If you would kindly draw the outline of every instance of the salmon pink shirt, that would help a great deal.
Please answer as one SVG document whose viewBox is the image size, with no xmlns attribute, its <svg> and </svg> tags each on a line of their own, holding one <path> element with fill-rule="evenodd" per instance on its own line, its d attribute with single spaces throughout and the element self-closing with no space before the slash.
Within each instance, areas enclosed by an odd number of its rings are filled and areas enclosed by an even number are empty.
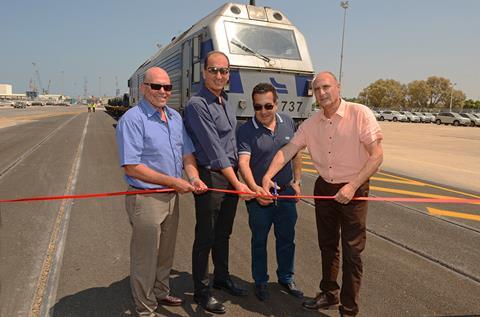
<svg viewBox="0 0 480 317">
<path fill-rule="evenodd" d="M 313 163 L 320 176 L 327 182 L 335 184 L 349 182 L 354 179 L 363 167 L 369 158 L 369 154 L 365 146 L 377 140 L 384 139 L 379 125 L 370 109 L 363 105 L 355 103 L 347 102 L 342 99 L 339 107 L 336 112 L 330 119 L 325 116 L 322 108 L 310 118 L 305 121 L 300 125 L 291 142 L 295 145 L 307 148 L 312 158 Z"/>
</svg>

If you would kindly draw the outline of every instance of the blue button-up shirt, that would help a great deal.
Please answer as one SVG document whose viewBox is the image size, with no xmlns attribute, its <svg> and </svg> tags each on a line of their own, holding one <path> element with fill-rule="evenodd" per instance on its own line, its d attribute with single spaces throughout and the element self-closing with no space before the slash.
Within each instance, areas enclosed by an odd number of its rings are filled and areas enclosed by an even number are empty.
<svg viewBox="0 0 480 317">
<path fill-rule="evenodd" d="M 183 161 L 183 156 L 194 152 L 194 147 L 183 125 L 182 119 L 178 112 L 171 108 L 165 106 L 167 122 L 161 121 L 161 115 L 147 100 L 142 99 L 138 105 L 128 110 L 121 118 L 118 123 L 116 130 L 116 137 L 120 161 L 121 166 L 130 165 L 142 164 L 160 173 L 178 178 L 182 177 Z M 125 179 L 129 185 L 139 188 L 149 189 L 164 188 L 165 186 L 150 183 L 125 175 Z"/>
<path fill-rule="evenodd" d="M 188 133 L 192 140 L 195 147 L 195 154 L 198 165 L 214 170 L 220 170 L 229 167 L 237 168 L 238 160 L 235 133 L 237 123 L 234 112 L 228 102 L 228 96 L 223 92 L 219 98 L 203 86 L 199 93 L 191 98 L 188 102 L 184 112 L 184 123 Z"/>
<path fill-rule="evenodd" d="M 250 167 L 256 183 L 261 186 L 263 177 L 278 150 L 288 143 L 293 137 L 295 130 L 295 125 L 293 120 L 286 115 L 277 113 L 275 130 L 272 131 L 264 126 L 253 118 L 242 125 L 238 131 L 238 150 L 240 155 L 245 154 L 250 155 Z M 293 177 L 291 160 L 274 176 L 273 180 L 280 186 L 289 185 Z"/>
</svg>

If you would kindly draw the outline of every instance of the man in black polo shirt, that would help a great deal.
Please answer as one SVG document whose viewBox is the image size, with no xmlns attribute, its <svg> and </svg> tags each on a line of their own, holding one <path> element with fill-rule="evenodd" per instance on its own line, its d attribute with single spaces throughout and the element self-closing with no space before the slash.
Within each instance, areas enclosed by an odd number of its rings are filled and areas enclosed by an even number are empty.
<svg viewBox="0 0 480 317">
<path fill-rule="evenodd" d="M 294 240 L 297 215 L 295 199 L 281 199 L 275 200 L 263 198 L 257 198 L 246 202 L 249 215 L 249 224 L 252 234 L 251 243 L 252 265 L 252 275 L 255 282 L 255 294 L 259 300 L 264 301 L 269 298 L 267 284 L 269 277 L 267 271 L 267 240 L 270 229 L 273 223 L 276 240 L 277 275 L 278 281 L 292 296 L 303 298 L 303 293 L 297 289 L 293 278 L 295 245 Z M 294 121 L 286 115 L 277 113 L 277 94 L 275 88 L 267 83 L 261 83 L 254 87 L 252 94 L 255 116 L 239 128 L 238 135 L 239 166 L 241 174 L 250 189 L 257 194 L 268 195 L 261 186 L 263 177 L 277 151 L 290 141 L 294 134 L 295 128 Z M 281 170 L 273 179 L 277 186 L 277 195 L 300 195 L 301 156 L 297 155 L 294 159 Z"/>
</svg>

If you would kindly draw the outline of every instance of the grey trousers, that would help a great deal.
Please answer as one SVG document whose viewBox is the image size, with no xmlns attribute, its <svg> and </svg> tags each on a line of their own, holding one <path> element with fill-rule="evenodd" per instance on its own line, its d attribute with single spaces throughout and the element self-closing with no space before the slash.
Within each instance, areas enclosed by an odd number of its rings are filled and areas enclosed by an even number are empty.
<svg viewBox="0 0 480 317">
<path fill-rule="evenodd" d="M 154 312 L 158 306 L 157 299 L 165 298 L 170 293 L 169 280 L 170 272 L 173 264 L 177 230 L 179 218 L 179 198 L 177 193 L 156 193 L 148 194 L 126 195 L 126 208 L 132 228 L 132 233 L 130 251 L 130 280 L 133 298 L 138 312 Z M 139 190 L 130 186 L 128 191 Z"/>
</svg>

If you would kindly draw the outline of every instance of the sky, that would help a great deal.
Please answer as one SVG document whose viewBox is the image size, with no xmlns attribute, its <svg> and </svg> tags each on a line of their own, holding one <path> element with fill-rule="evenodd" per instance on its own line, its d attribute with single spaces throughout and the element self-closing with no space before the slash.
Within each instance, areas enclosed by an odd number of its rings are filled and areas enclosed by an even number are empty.
<svg viewBox="0 0 480 317">
<path fill-rule="evenodd" d="M 226 2 L 215 0 L 136 1 L 114 0 L 84 0 L 80 1 L 58 0 L 1 0 L 0 31 L 0 84 L 12 84 L 14 93 L 25 93 L 31 79 L 35 78 L 32 62 L 36 64 L 44 88 L 51 82 L 50 93 L 65 93 L 71 96 L 83 95 L 85 78 L 89 95 L 115 95 L 116 79 L 121 92 L 127 92 L 127 80 L 138 66 L 157 51 L 157 44 L 167 45 L 171 39 Z M 394 79 L 406 84 L 413 80 L 423 80 L 431 76 L 441 76 L 449 79 L 471 99 L 480 100 L 480 18 L 480 0 L 350 0 L 346 18 L 342 79 L 342 94 L 346 97 L 356 97 L 361 90 L 378 79 Z M 344 10 L 340 6 L 340 0 L 256 0 L 256 6 L 268 6 L 281 11 L 304 35 L 308 44 L 315 71 L 329 70 L 338 75 L 339 71 Z M 245 0 L 238 0 L 237 3 L 249 3 Z"/>
</svg>

